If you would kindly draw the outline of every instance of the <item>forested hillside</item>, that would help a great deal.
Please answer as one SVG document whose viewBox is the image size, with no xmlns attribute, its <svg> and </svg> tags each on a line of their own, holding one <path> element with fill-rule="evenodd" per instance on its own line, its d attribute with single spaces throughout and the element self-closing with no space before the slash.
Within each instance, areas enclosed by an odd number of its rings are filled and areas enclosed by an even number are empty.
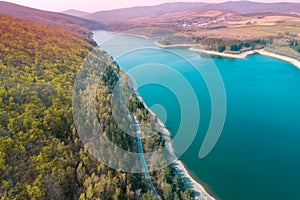
<svg viewBox="0 0 300 200">
<path fill-rule="evenodd" d="M 15 4 L 7 2 L 0 1 L 0 13 L 10 16 L 29 20 L 41 23 L 48 25 L 57 27 L 72 31 L 79 34 L 92 44 L 91 33 L 89 29 L 96 29 L 103 28 L 103 24 L 90 20 L 84 19 L 77 17 L 60 13 L 45 11 L 31 8 Z"/>
<path fill-rule="evenodd" d="M 59 28 L 51 27 L 38 23 L 11 17 L 0 14 L 0 199 L 123 199 L 156 199 L 145 179 L 143 174 L 126 173 L 109 168 L 99 162 L 84 148 L 75 128 L 72 113 L 72 93 L 75 77 L 84 59 L 94 47 L 77 34 Z M 99 113 L 99 121 L 106 121 L 104 130 L 112 141 L 125 149 L 136 152 L 136 139 L 131 138 L 119 129 L 113 119 L 109 105 L 111 101 L 112 88 L 116 84 L 119 68 L 114 62 L 103 75 L 99 83 L 97 102 Z M 185 190 L 183 183 L 176 174 L 173 167 L 169 166 L 152 174 L 154 183 L 162 199 L 192 199 L 190 190 Z M 144 107 L 137 99 L 133 99 L 130 107 L 142 121 L 147 119 L 142 114 L 147 112 Z M 162 144 L 161 138 L 154 138 L 145 144 L 146 151 Z M 99 51 L 100 59 L 111 58 L 106 53 Z"/>
</svg>

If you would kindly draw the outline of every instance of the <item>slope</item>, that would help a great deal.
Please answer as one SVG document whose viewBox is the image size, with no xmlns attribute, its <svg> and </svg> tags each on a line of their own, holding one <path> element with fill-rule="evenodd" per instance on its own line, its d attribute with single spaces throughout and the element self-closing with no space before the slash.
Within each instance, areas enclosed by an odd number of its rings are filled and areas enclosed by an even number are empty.
<svg viewBox="0 0 300 200">
<path fill-rule="evenodd" d="M 86 38 L 90 38 L 90 33 L 89 29 L 94 29 L 101 28 L 104 26 L 98 22 L 93 21 L 60 13 L 45 11 L 31 8 L 15 4 L 2 1 L 0 1 L 0 13 L 11 16 L 18 17 L 25 19 L 32 20 L 30 21 L 40 22 L 47 25 L 54 26 L 66 29 L 80 34 L 85 36 Z"/>
<path fill-rule="evenodd" d="M 237 12 L 241 14 L 260 13 L 264 13 L 269 12 L 289 14 L 296 13 L 300 13 L 300 3 L 260 3 L 248 1 L 230 1 L 223 3 L 204 3 L 200 2 L 174 3 L 168 3 L 152 6 L 143 6 L 127 8 L 113 10 L 103 11 L 97 12 L 83 16 L 88 19 L 104 22 L 115 22 L 131 20 L 136 18 L 143 17 L 157 17 L 161 15 L 169 13 L 170 14 L 174 12 L 189 11 L 200 10 L 204 11 L 209 10 L 219 10 L 226 11 Z"/>
<path fill-rule="evenodd" d="M 73 9 L 69 9 L 71 10 L 67 10 L 62 12 L 61 13 L 74 16 L 79 17 L 83 17 L 83 16 L 91 14 L 91 13 L 78 10 Z"/>
<path fill-rule="evenodd" d="M 89 15 L 83 16 L 88 19 L 104 22 L 111 21 L 124 21 L 135 18 L 139 17 L 148 16 L 155 16 L 167 13 L 175 12 L 180 11 L 184 11 L 194 9 L 198 7 L 203 7 L 208 4 L 204 3 L 165 3 L 167 4 L 163 4 L 154 6 L 142 6 L 129 8 L 115 9 L 117 10 L 102 11 L 96 12 Z"/>
</svg>

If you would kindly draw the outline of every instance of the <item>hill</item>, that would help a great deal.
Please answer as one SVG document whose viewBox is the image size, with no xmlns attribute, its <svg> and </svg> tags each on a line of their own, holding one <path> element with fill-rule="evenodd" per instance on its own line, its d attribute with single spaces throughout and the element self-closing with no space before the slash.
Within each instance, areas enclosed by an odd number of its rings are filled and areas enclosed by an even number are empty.
<svg viewBox="0 0 300 200">
<path fill-rule="evenodd" d="M 67 10 L 62 12 L 61 13 L 74 16 L 79 17 L 81 17 L 91 14 L 91 13 L 78 10 L 73 9 L 69 9 L 71 10 Z"/>
<path fill-rule="evenodd" d="M 97 21 L 105 22 L 110 21 L 124 21 L 135 18 L 147 16 L 158 16 L 162 14 L 175 12 L 180 11 L 192 10 L 198 7 L 203 7 L 208 4 L 204 3 L 167 3 L 163 4 L 154 6 L 144 6 L 128 8 L 118 9 L 105 11 L 101 11 L 97 12 L 84 16 L 85 18 Z"/>
<path fill-rule="evenodd" d="M 21 18 L 33 21 L 42 23 L 47 25 L 54 26 L 66 29 L 71 31 L 76 32 L 82 35 L 85 35 L 85 37 L 90 39 L 91 34 L 89 30 L 92 29 L 102 28 L 103 27 L 100 23 L 93 21 L 60 13 L 51 12 L 47 11 L 40 10 L 27 7 L 11 3 L 0 1 L 0 13 L 7 15 Z"/>
<path fill-rule="evenodd" d="M 289 14 L 294 13 L 300 13 L 300 3 L 260 3 L 248 1 L 229 1 L 224 3 L 200 3 L 202 2 L 194 3 L 167 3 L 159 5 L 151 6 L 144 6 L 112 10 L 104 11 L 100 11 L 87 15 L 83 16 L 88 19 L 104 22 L 115 22 L 131 20 L 141 17 L 157 17 L 168 13 L 170 14 L 174 12 L 190 11 L 201 10 L 201 11 L 214 10 L 237 12 L 241 14 L 260 13 L 264 13 L 268 12 Z"/>
<path fill-rule="evenodd" d="M 238 12 L 241 14 L 262 13 L 266 13 L 268 12 L 275 13 L 289 14 L 294 13 L 300 13 L 300 3 L 289 3 L 285 2 L 281 3 L 263 3 L 247 1 L 227 1 L 229 2 L 210 4 L 206 6 L 205 5 L 205 9 L 209 9 L 228 10 Z"/>
</svg>

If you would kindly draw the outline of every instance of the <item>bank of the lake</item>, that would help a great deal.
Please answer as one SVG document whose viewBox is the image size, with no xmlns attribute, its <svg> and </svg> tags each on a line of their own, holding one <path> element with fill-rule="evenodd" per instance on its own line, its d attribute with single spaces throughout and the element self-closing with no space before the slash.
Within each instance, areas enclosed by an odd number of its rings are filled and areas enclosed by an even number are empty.
<svg viewBox="0 0 300 200">
<path fill-rule="evenodd" d="M 215 56 L 219 56 L 227 58 L 245 59 L 247 56 L 258 53 L 259 54 L 266 56 L 273 57 L 290 63 L 300 69 L 300 61 L 299 61 L 296 59 L 285 56 L 284 56 L 269 52 L 263 49 L 259 50 L 254 50 L 248 51 L 238 54 L 231 54 L 219 52 L 214 51 L 210 51 L 197 48 L 193 47 L 192 46 L 189 50 L 202 53 L 211 55 Z"/>
<path fill-rule="evenodd" d="M 296 59 L 285 56 L 284 56 L 270 52 L 269 52 L 265 50 L 260 50 L 256 52 L 262 55 L 272 57 L 288 62 L 292 64 L 298 68 L 300 69 L 300 61 Z"/>
<path fill-rule="evenodd" d="M 225 53 L 214 51 L 210 51 L 206 50 L 193 47 L 191 48 L 189 48 L 189 50 L 201 53 L 210 55 L 214 56 L 218 56 L 226 58 L 244 59 L 248 56 L 259 52 L 257 50 L 255 51 L 248 51 L 238 54 L 233 54 Z"/>
<path fill-rule="evenodd" d="M 300 69 L 300 61 L 296 59 L 290 57 L 277 54 L 270 52 L 267 51 L 263 49 L 246 51 L 238 54 L 233 54 L 220 52 L 207 50 L 197 47 L 197 44 L 180 44 L 168 45 L 164 45 L 156 41 L 155 43 L 158 47 L 167 49 L 178 48 L 188 48 L 192 51 L 210 55 L 214 56 L 218 56 L 226 58 L 243 59 L 244 59 L 248 56 L 254 54 L 260 54 L 266 56 L 272 57 L 288 62 Z"/>
<path fill-rule="evenodd" d="M 195 46 L 195 44 L 180 44 L 168 45 L 164 45 L 160 43 L 157 41 L 156 40 L 155 45 L 156 45 L 160 47 L 161 48 L 169 49 L 174 48 L 191 48 Z"/>
<path fill-rule="evenodd" d="M 215 200 L 215 199 L 212 195 L 208 193 L 206 188 L 200 183 L 195 180 L 188 171 L 184 165 L 181 160 L 178 159 L 171 163 L 175 168 L 178 174 L 184 182 L 185 183 L 187 188 L 189 188 L 193 191 L 195 195 L 195 199 L 202 200 Z M 174 156 L 176 157 L 174 148 L 171 141 L 171 135 L 170 131 L 166 128 L 165 124 L 158 118 L 157 119 L 158 126 L 161 127 L 161 134 L 163 134 L 163 138 L 166 142 L 168 145 L 167 147 L 169 152 Z M 136 94 L 139 99 L 143 103 L 145 107 L 149 112 L 152 116 L 157 116 L 147 105 L 140 94 L 136 92 Z"/>
</svg>

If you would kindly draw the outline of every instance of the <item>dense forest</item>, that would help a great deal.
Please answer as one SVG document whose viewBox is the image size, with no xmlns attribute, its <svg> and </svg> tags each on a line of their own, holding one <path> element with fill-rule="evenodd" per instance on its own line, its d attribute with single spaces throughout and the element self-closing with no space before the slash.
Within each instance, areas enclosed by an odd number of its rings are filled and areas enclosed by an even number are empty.
<svg viewBox="0 0 300 200">
<path fill-rule="evenodd" d="M 70 31 L 0 14 L 0 199 L 122 199 L 157 199 L 145 179 L 145 175 L 124 172 L 107 167 L 97 160 L 84 146 L 75 128 L 72 112 L 72 94 L 75 78 L 84 60 L 94 47 L 81 36 Z M 106 136 L 113 142 L 124 149 L 134 152 L 138 150 L 136 138 L 128 135 L 119 128 L 112 115 L 112 111 L 110 106 L 113 89 L 117 85 L 119 68 L 113 61 L 102 74 L 98 85 L 96 103 L 98 111 L 98 119 Z M 193 193 L 184 186 L 172 165 L 151 173 L 153 182 L 159 194 L 162 199 L 193 199 Z M 150 123 L 148 113 L 142 102 L 133 94 L 128 104 L 130 109 L 142 123 Z M 163 145 L 162 137 L 158 135 L 144 141 L 144 148 L 146 152 Z M 98 51 L 99 55 L 98 60 L 105 63 L 111 57 L 104 52 Z M 110 153 L 104 149 L 102 153 Z"/>
<path fill-rule="evenodd" d="M 228 39 L 224 38 L 220 39 L 209 38 L 205 38 L 201 40 L 200 41 L 200 45 L 205 49 L 219 52 L 236 53 L 240 53 L 244 51 L 246 51 L 258 49 L 262 49 L 267 43 L 268 39 L 256 39 L 246 40 Z"/>
<path fill-rule="evenodd" d="M 271 43 L 272 39 L 265 37 L 264 39 L 263 37 L 254 39 L 245 39 L 245 40 L 230 38 L 222 38 L 206 37 L 208 36 L 203 37 L 195 36 L 192 34 L 185 34 L 187 35 L 177 33 L 172 35 L 167 35 L 163 37 L 158 42 L 164 45 L 188 44 L 194 44 L 194 45 L 206 50 L 236 54 L 246 51 L 258 49 L 262 49 L 267 43 Z"/>
<path fill-rule="evenodd" d="M 178 34 L 169 34 L 162 37 L 158 42 L 163 45 L 173 45 L 188 44 L 193 45 L 197 48 L 206 50 L 219 52 L 231 54 L 239 54 L 247 51 L 263 49 L 276 54 L 285 56 L 300 60 L 300 39 L 298 35 L 293 33 L 287 32 L 282 33 L 275 33 L 272 35 L 259 36 L 251 38 L 252 39 L 246 38 L 232 38 L 216 36 L 199 36 L 192 33 Z"/>
</svg>

